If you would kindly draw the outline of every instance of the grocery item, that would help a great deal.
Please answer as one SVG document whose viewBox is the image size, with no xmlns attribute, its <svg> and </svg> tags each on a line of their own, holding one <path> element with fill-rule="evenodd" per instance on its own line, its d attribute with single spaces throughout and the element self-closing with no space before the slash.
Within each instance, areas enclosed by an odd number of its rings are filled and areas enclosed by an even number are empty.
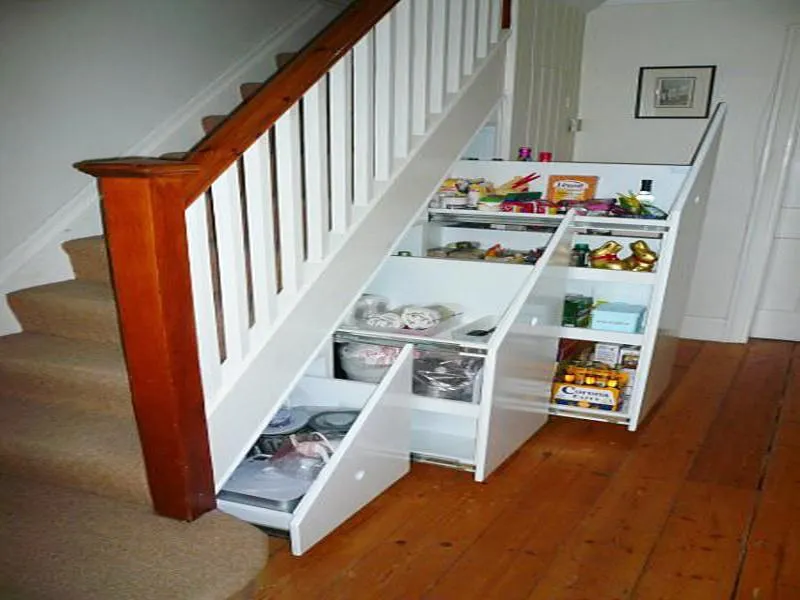
<svg viewBox="0 0 800 600">
<path fill-rule="evenodd" d="M 422 330 L 429 329 L 439 324 L 442 319 L 442 315 L 438 310 L 428 307 L 421 307 L 411 306 L 403 309 L 400 315 L 402 326 L 414 330 Z"/>
<path fill-rule="evenodd" d="M 623 248 L 618 242 L 610 240 L 597 248 L 589 252 L 589 262 L 592 268 L 601 268 L 611 270 L 625 270 L 625 264 L 618 257 L 618 252 Z"/>
<path fill-rule="evenodd" d="M 365 322 L 367 326 L 377 329 L 398 329 L 402 327 L 403 323 L 400 315 L 394 312 L 388 311 L 390 312 L 374 313 L 365 316 Z"/>
<path fill-rule="evenodd" d="M 397 347 L 372 344 L 352 343 L 341 343 L 338 350 L 341 366 L 348 378 L 352 380 L 370 383 L 379 383 L 387 371 L 394 362 L 402 349 Z"/>
<path fill-rule="evenodd" d="M 565 327 L 588 327 L 591 320 L 591 311 L 593 303 L 593 298 L 578 294 L 569 294 L 565 296 L 562 323 Z"/>
<path fill-rule="evenodd" d="M 653 251 L 652 251 L 644 240 L 638 240 L 630 244 L 632 254 L 623 260 L 625 268 L 632 271 L 647 272 L 652 271 L 659 256 Z"/>
<path fill-rule="evenodd" d="M 641 351 L 639 347 L 628 346 L 624 346 L 620 349 L 618 363 L 619 367 L 625 369 L 630 369 L 635 370 L 638 366 Z"/>
<path fill-rule="evenodd" d="M 518 153 L 517 160 L 520 161 L 530 162 L 533 161 L 532 152 L 532 147 L 523 146 L 519 148 Z"/>
<path fill-rule="evenodd" d="M 601 363 L 612 367 L 616 367 L 620 361 L 621 346 L 619 344 L 596 342 L 594 346 L 593 358 L 595 362 Z"/>
<path fill-rule="evenodd" d="M 652 188 L 653 180 L 649 179 L 641 179 L 640 189 L 635 196 L 640 205 L 649 204 L 654 204 L 655 198 L 652 192 Z"/>
<path fill-rule="evenodd" d="M 580 243 L 574 246 L 570 254 L 570 266 L 579 267 L 583 267 L 588 266 L 589 255 L 590 251 L 588 244 Z"/>
<path fill-rule="evenodd" d="M 627 385 L 627 375 L 618 369 L 611 368 L 604 364 L 596 362 L 573 362 L 560 364 L 552 389 L 552 402 L 565 405 L 614 411 L 619 410 L 621 403 L 621 389 Z"/>
<path fill-rule="evenodd" d="M 637 333 L 642 329 L 645 310 L 644 306 L 618 302 L 607 302 L 602 303 L 595 307 L 591 314 L 591 328 L 599 330 L 632 333 Z"/>
<path fill-rule="evenodd" d="M 565 175 L 551 175 L 548 180 L 547 191 L 547 199 L 552 203 L 556 204 L 565 200 L 575 200 L 584 201 L 594 198 L 599 178 L 595 176 Z"/>
<path fill-rule="evenodd" d="M 471 403 L 477 378 L 483 364 L 483 359 L 472 357 L 462 357 L 446 353 L 428 352 L 414 360 L 413 389 L 414 393 L 434 397 Z"/>
</svg>

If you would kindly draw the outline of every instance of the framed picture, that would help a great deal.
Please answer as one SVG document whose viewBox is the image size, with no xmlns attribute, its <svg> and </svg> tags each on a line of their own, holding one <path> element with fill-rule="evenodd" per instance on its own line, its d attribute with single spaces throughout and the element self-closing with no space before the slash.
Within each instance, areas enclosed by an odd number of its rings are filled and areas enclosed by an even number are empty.
<svg viewBox="0 0 800 600">
<path fill-rule="evenodd" d="M 661 66 L 657 67 L 640 67 L 639 74 L 635 118 L 705 118 L 709 116 L 716 66 Z"/>
</svg>

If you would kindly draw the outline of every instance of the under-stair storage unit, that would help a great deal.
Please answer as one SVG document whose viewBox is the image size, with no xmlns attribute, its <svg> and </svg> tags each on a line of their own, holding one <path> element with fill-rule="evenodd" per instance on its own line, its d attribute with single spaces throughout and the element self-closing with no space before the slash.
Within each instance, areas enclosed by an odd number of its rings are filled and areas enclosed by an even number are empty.
<svg viewBox="0 0 800 600">
<path fill-rule="evenodd" d="M 278 507 L 243 488 L 236 475 L 254 461 L 265 460 L 257 446 L 221 488 L 219 507 L 249 521 L 289 532 L 293 551 L 299 555 L 405 473 L 412 458 L 474 471 L 476 481 L 484 480 L 554 415 L 605 421 L 636 429 L 667 385 L 674 359 L 675 342 L 685 309 L 722 122 L 716 119 L 690 166 L 557 163 L 459 162 L 451 175 L 500 181 L 535 170 L 543 174 L 599 175 L 598 198 L 635 187 L 641 179 L 655 179 L 662 219 L 627 218 L 581 215 L 574 208 L 563 214 L 532 214 L 429 208 L 427 198 L 392 250 L 353 302 L 283 406 L 308 410 L 353 409 L 360 412 L 345 436 L 324 453 L 323 464 L 298 503 Z M 604 351 L 621 346 L 626 354 L 610 358 L 626 375 L 604 385 L 620 390 L 614 403 L 566 401 L 556 394 L 557 363 L 566 346 L 583 342 L 605 344 Z M 575 245 L 602 246 L 612 239 L 626 246 L 643 240 L 659 257 L 651 271 L 615 270 L 569 265 Z M 565 300 L 578 294 L 603 301 L 589 322 L 573 319 Z M 486 247 L 496 244 L 520 250 L 513 263 L 469 254 L 466 241 Z M 631 325 L 629 311 L 613 312 L 619 305 L 643 307 Z M 456 255 L 441 250 L 449 244 L 466 251 Z M 276 406 L 268 426 L 280 425 Z"/>
<path fill-rule="evenodd" d="M 287 411 L 287 422 L 276 428 L 273 435 L 262 437 L 224 485 L 218 496 L 219 508 L 252 523 L 290 533 L 293 553 L 300 555 L 409 471 L 410 427 L 411 347 L 407 346 L 399 353 L 393 366 L 378 385 L 309 375 L 302 378 L 282 407 Z M 296 433 L 309 430 L 309 425 L 326 417 L 332 427 L 322 434 Z M 336 427 L 335 415 L 353 417 L 346 427 Z M 260 445 L 280 440 L 280 448 L 264 448 Z"/>
</svg>

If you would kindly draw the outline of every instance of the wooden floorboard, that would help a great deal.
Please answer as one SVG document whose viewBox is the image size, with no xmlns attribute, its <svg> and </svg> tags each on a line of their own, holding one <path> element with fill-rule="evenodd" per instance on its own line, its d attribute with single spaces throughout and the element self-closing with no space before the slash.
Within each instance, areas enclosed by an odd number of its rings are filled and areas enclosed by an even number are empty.
<svg viewBox="0 0 800 600">
<path fill-rule="evenodd" d="M 651 600 L 800 600 L 800 429 L 800 344 L 755 340 L 744 346 L 684 340 L 680 343 L 670 385 L 642 428 L 633 433 L 615 425 L 560 418 L 552 420 L 483 485 L 473 482 L 471 474 L 415 463 L 411 473 L 302 557 L 292 557 L 286 542 L 275 539 L 267 568 L 268 582 L 257 599 L 424 599 Z"/>
</svg>

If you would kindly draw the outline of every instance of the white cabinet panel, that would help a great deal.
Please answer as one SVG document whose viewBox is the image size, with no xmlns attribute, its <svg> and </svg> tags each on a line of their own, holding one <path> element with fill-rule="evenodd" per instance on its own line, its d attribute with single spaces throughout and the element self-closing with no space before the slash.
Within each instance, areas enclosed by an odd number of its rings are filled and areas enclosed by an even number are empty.
<svg viewBox="0 0 800 600">
<path fill-rule="evenodd" d="M 564 219 L 552 239 L 545 253 L 533 270 L 532 276 L 509 310 L 512 317 L 505 325 L 506 331 L 499 330 L 490 352 L 496 353 L 495 360 L 488 362 L 485 376 L 483 405 L 478 427 L 476 479 L 481 482 L 546 422 L 555 360 L 557 353 L 571 243 L 571 218 Z"/>
<path fill-rule="evenodd" d="M 250 522 L 265 526 L 290 531 L 292 553 L 301 555 L 408 472 L 410 463 L 412 346 L 406 346 L 378 386 L 359 383 L 308 377 L 298 385 L 295 399 L 304 405 L 314 402 L 318 405 L 360 409 L 360 414 L 333 455 L 293 512 L 289 513 L 221 497 L 218 503 L 220 509 Z"/>
<path fill-rule="evenodd" d="M 372 398 L 362 411 L 339 449 L 298 507 L 290 526 L 290 532 L 293 554 L 302 554 L 326 535 L 408 472 L 410 457 L 410 411 L 409 398 L 411 391 L 412 346 L 406 346 L 375 392 Z"/>
</svg>

